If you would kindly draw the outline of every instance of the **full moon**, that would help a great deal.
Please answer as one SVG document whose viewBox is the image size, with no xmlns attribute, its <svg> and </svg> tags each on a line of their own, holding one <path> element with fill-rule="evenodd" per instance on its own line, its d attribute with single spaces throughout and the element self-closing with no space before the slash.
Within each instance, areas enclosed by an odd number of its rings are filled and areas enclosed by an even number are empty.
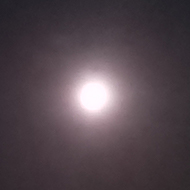
<svg viewBox="0 0 190 190">
<path fill-rule="evenodd" d="M 98 111 L 103 109 L 107 103 L 108 99 L 108 93 L 106 87 L 102 84 L 98 82 L 90 82 L 92 83 L 88 83 L 83 86 L 80 95 L 80 99 L 82 107 L 90 111 Z"/>
</svg>

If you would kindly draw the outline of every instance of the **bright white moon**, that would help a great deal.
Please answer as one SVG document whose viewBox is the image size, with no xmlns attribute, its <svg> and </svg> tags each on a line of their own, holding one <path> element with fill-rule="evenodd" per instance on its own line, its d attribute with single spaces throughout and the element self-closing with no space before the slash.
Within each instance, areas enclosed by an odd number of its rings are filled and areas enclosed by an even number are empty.
<svg viewBox="0 0 190 190">
<path fill-rule="evenodd" d="M 81 103 L 84 108 L 91 111 L 96 111 L 100 110 L 106 105 L 108 98 L 108 96 L 106 88 L 100 83 L 94 82 L 90 82 L 92 83 L 86 83 L 88 84 L 84 85 L 81 91 L 80 98 Z"/>
</svg>

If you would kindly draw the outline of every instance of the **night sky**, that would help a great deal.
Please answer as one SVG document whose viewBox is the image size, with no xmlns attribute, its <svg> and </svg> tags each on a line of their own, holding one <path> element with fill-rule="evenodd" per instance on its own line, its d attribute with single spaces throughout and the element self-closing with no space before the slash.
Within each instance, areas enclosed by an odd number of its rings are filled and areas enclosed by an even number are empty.
<svg viewBox="0 0 190 190">
<path fill-rule="evenodd" d="M 1 91 L 0 100 L 1 105 L 0 134 L 0 189 L 5 190 L 171 190 L 190 190 L 190 40 L 190 4 L 183 0 L 116 0 L 98 0 L 94 1 L 88 0 L 43 0 L 0 0 L 0 87 Z M 81 84 L 88 80 L 92 76 L 104 78 L 111 87 L 113 96 L 112 105 L 106 111 L 93 115 L 81 108 L 76 98 L 76 92 Z"/>
</svg>

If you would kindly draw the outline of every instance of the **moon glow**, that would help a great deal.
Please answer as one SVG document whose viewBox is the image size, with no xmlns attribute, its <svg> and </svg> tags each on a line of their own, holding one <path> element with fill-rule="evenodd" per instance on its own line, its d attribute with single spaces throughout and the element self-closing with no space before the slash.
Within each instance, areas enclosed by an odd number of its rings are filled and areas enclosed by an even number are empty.
<svg viewBox="0 0 190 190">
<path fill-rule="evenodd" d="M 97 111 L 101 110 L 106 106 L 108 99 L 108 93 L 105 86 L 102 84 L 98 82 L 91 82 L 86 84 L 82 87 L 82 89 L 80 95 L 80 100 L 82 107 L 90 111 Z"/>
</svg>

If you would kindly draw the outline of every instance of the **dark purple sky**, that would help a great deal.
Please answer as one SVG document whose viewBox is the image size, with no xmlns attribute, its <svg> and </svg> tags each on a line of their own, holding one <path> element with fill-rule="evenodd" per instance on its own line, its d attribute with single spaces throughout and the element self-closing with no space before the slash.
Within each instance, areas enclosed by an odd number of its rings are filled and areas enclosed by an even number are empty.
<svg viewBox="0 0 190 190">
<path fill-rule="evenodd" d="M 190 18 L 189 5 L 186 1 L 168 0 L 126 0 L 110 1 L 98 0 L 94 1 L 86 0 L 71 1 L 57 0 L 48 1 L 20 0 L 1 0 L 0 5 L 0 81 L 1 89 L 0 158 L 1 162 L 0 186 L 2 190 L 133 190 L 162 190 L 166 189 L 179 190 L 186 190 L 190 188 L 190 112 L 189 108 L 190 102 L 190 64 Z M 93 116 L 81 110 L 75 99 L 74 93 L 78 86 L 91 76 L 103 77 L 111 86 L 115 96 L 114 105 L 106 113 Z"/>
</svg>

